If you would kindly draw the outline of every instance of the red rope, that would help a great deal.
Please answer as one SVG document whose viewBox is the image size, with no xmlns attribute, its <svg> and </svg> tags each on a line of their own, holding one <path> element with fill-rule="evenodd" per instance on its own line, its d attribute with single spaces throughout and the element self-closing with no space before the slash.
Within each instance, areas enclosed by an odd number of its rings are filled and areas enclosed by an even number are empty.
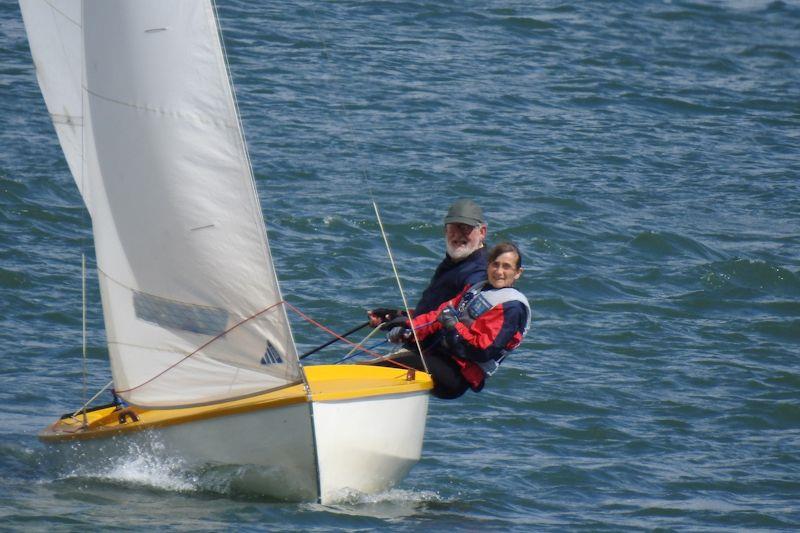
<svg viewBox="0 0 800 533">
<path fill-rule="evenodd" d="M 140 388 L 152 382 L 180 364 L 234 329 L 249 321 L 282 304 L 287 306 L 307 321 L 337 338 L 355 347 L 359 347 L 365 352 L 376 358 L 384 357 L 380 353 L 367 349 L 337 334 L 320 323 L 312 319 L 288 302 L 284 300 L 267 307 L 237 323 L 214 337 L 178 361 L 163 370 L 154 376 L 136 386 L 123 390 L 115 390 L 118 394 L 130 392 Z M 389 361 L 397 366 L 410 370 L 412 367 L 403 364 L 390 359 Z"/>
<path fill-rule="evenodd" d="M 318 322 L 312 319 L 288 302 L 284 301 L 285 305 L 298 314 L 303 318 L 310 323 L 327 332 L 342 341 L 355 347 L 359 347 L 363 351 L 369 354 L 375 358 L 380 358 L 384 355 L 370 350 L 341 336 Z M 409 370 L 414 368 L 390 359 L 387 360 L 396 366 Z"/>
<path fill-rule="evenodd" d="M 365 352 L 375 357 L 382 357 L 382 354 L 369 350 L 363 347 L 359 344 L 351 341 L 339 335 L 325 326 L 309 317 L 288 302 L 284 301 L 283 303 L 307 321 L 342 341 L 355 347 L 360 347 Z"/>
</svg>

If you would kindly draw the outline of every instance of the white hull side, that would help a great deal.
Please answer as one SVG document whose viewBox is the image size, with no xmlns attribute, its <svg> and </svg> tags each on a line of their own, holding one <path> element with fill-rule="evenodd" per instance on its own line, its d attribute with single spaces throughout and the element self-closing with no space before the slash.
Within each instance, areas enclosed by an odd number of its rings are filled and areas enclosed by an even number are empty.
<svg viewBox="0 0 800 533">
<path fill-rule="evenodd" d="M 351 490 L 367 493 L 375 493 L 388 489 L 403 479 L 409 471 L 420 459 L 429 399 L 429 393 L 425 391 L 412 394 L 394 395 L 332 401 L 314 401 L 313 406 L 314 426 L 320 475 L 320 501 L 324 504 L 339 500 Z"/>
<path fill-rule="evenodd" d="M 118 435 L 114 437 L 66 442 L 58 446 L 68 453 L 60 458 L 80 467 L 87 475 L 105 471 L 116 462 L 123 460 L 132 461 L 134 454 L 143 455 L 151 454 L 157 462 L 187 470 L 210 467 L 237 467 L 229 475 L 236 478 L 236 486 L 246 492 L 261 494 L 287 501 L 313 501 L 318 499 L 318 487 L 309 404 L 303 403 L 222 416 Z"/>
</svg>

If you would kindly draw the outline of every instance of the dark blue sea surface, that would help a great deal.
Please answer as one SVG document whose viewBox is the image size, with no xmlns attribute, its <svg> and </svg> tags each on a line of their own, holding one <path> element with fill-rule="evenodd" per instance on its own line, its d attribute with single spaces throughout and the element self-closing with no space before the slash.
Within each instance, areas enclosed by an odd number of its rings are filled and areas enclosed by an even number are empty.
<svg viewBox="0 0 800 533">
<path fill-rule="evenodd" d="M 36 432 L 83 398 L 81 343 L 81 254 L 88 260 L 88 390 L 93 393 L 110 379 L 89 222 L 45 111 L 17 4 L 2 0 L 0 12 L 0 530 L 364 530 L 611 531 L 666 530 L 703 531 L 798 530 L 800 521 L 800 4 L 776 1 L 635 1 L 280 2 L 217 0 L 225 44 L 282 289 L 288 301 L 333 330 L 344 331 L 363 320 L 366 307 L 399 304 L 400 300 L 370 200 L 377 200 L 407 294 L 415 302 L 443 253 L 442 215 L 454 197 L 478 199 L 488 216 L 490 240 L 513 239 L 523 248 L 525 272 L 518 285 L 533 303 L 534 323 L 528 338 L 482 392 L 451 402 L 432 400 L 422 460 L 399 487 L 331 506 L 273 502 L 240 489 L 235 476 L 182 471 L 148 454 L 125 458 L 116 468 L 54 470 Z M 294 331 L 301 351 L 328 340 L 325 334 L 293 315 Z M 346 349 L 334 346 L 308 359 L 311 364 L 337 361 Z"/>
</svg>

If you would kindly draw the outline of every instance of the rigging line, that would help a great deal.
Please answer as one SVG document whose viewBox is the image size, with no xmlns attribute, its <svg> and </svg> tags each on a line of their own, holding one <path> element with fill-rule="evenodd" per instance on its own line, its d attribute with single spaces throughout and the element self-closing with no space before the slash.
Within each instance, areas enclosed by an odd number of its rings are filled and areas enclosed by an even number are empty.
<svg viewBox="0 0 800 533">
<path fill-rule="evenodd" d="M 345 355 L 349 356 L 358 350 L 362 349 L 364 343 L 372 337 L 375 333 L 381 329 L 380 325 L 373 329 L 358 343 Z"/>
<path fill-rule="evenodd" d="M 354 349 L 342 358 L 331 364 L 336 365 L 348 360 L 359 354 L 353 352 L 357 352 L 356 351 L 355 347 Z M 371 350 L 388 342 L 388 340 L 384 340 L 373 345 L 367 348 L 361 348 L 367 350 Z"/>
<path fill-rule="evenodd" d="M 367 326 L 370 322 L 365 322 L 360 325 L 332 339 L 313 349 L 302 354 L 298 359 L 302 359 L 311 355 L 329 346 L 343 338 Z"/>
<path fill-rule="evenodd" d="M 256 223 L 260 229 L 263 244 L 262 249 L 267 265 L 274 265 L 266 224 L 255 179 L 255 175 L 243 124 L 236 91 L 231 70 L 224 38 L 222 31 L 222 21 L 219 16 L 216 0 L 211 0 L 211 4 L 219 42 L 222 53 L 222 61 L 227 77 L 234 108 L 235 117 L 238 125 L 241 147 L 247 166 L 249 180 L 252 193 L 252 208 Z M 281 310 L 290 342 L 290 350 L 297 356 L 296 344 L 294 339 L 294 335 L 289 324 L 289 319 L 284 306 Z M 284 301 L 283 295 L 274 266 L 269 269 L 271 271 L 270 278 L 276 290 L 277 296 L 280 300 Z M 304 385 L 308 390 L 309 386 L 305 373 L 301 373 Z"/>
<path fill-rule="evenodd" d="M 411 328 L 414 338 L 425 372 L 429 374 L 427 363 L 424 355 L 416 329 L 413 326 L 412 317 L 402 285 L 392 253 L 390 245 L 382 223 L 377 203 L 373 198 L 372 202 L 380 229 L 398 286 L 406 313 L 411 324 Z"/>
<path fill-rule="evenodd" d="M 217 32 L 217 36 L 222 54 L 222 61 L 231 95 L 233 108 L 239 135 L 238 138 L 241 143 L 241 148 L 249 173 L 249 179 L 253 194 L 253 212 L 256 213 L 256 222 L 262 229 L 262 235 L 265 243 L 269 242 L 266 232 L 266 227 L 256 185 L 252 162 L 249 151 L 235 86 L 233 82 L 233 78 L 224 37 L 222 31 L 222 21 L 219 16 L 219 11 L 217 5 L 216 0 L 211 0 L 211 6 L 213 13 L 213 17 Z M 271 261 L 269 248 L 267 245 L 265 253 L 267 261 Z"/>
<path fill-rule="evenodd" d="M 381 330 L 382 325 L 380 325 L 371 330 L 369 334 L 352 348 L 344 357 L 344 358 L 332 364 L 338 364 L 352 357 L 358 350 L 365 351 L 364 347 L 363 345 L 377 332 Z M 370 350 L 371 350 L 389 341 L 383 341 L 368 348 Z M 417 326 L 417 329 L 428 326 L 435 322 L 435 320 L 428 323 Z"/>
<path fill-rule="evenodd" d="M 373 163 L 371 152 L 366 146 L 363 135 L 359 138 L 355 134 L 354 128 L 351 123 L 351 115 L 345 111 L 343 103 L 340 102 L 333 107 L 338 108 L 338 114 L 344 126 L 347 140 L 354 148 L 356 153 L 366 154 L 368 163 L 367 168 L 360 168 L 361 178 L 369 192 L 378 220 L 381 231 L 401 294 L 406 312 L 410 315 L 408 306 L 391 252 L 387 238 L 385 234 L 373 193 L 369 170 Z M 331 55 L 327 42 L 322 34 L 320 18 L 316 6 L 312 6 L 317 39 L 322 44 L 322 57 L 326 64 L 333 67 L 338 72 L 335 65 L 331 59 Z M 414 335 L 426 372 L 427 366 L 415 331 Z M 323 78 L 323 83 L 328 84 L 327 78 Z"/>
<path fill-rule="evenodd" d="M 86 410 L 88 406 L 110 387 L 113 385 L 113 380 L 111 380 L 102 388 L 80 408 L 71 415 L 71 418 L 76 418 L 79 413 L 83 412 L 84 416 L 84 427 L 86 424 L 85 418 L 86 416 Z"/>
<path fill-rule="evenodd" d="M 88 378 L 87 351 L 86 304 L 86 266 L 85 253 L 81 254 L 81 264 L 82 268 L 81 272 L 82 290 L 82 341 L 83 383 L 83 398 L 85 401 L 88 394 Z M 83 427 L 88 427 L 86 408 L 90 402 L 86 400 L 83 406 Z"/>
<path fill-rule="evenodd" d="M 355 136 L 354 128 L 351 123 L 351 115 L 345 111 L 345 105 L 340 101 L 333 107 L 338 109 L 338 117 L 343 123 L 347 141 L 353 146 L 355 153 L 365 153 L 368 163 L 367 168 L 362 168 L 360 173 L 363 181 L 369 191 L 370 198 L 373 198 L 373 203 L 381 230 L 398 284 L 407 314 L 410 315 L 408 306 L 389 246 L 380 218 L 377 205 L 374 200 L 368 168 L 373 166 L 371 151 L 366 146 L 363 135 L 359 137 Z M 327 42 L 322 35 L 319 15 L 316 6 L 312 6 L 317 39 L 322 44 L 322 57 L 324 62 L 338 71 L 331 60 L 331 56 Z M 427 365 L 415 331 L 414 336 L 419 350 L 424 369 L 428 373 Z M 411 370 L 409 366 L 390 360 L 393 364 Z M 323 83 L 329 85 L 327 77 L 323 77 Z M 370 350 L 363 349 L 368 353 L 375 353 Z"/>
<path fill-rule="evenodd" d="M 117 390 L 116 393 L 124 393 L 133 391 L 150 383 L 176 367 L 221 337 L 245 323 L 282 304 L 288 303 L 284 301 L 280 301 L 272 305 L 259 311 L 218 334 L 208 341 L 181 359 L 139 385 L 123 390 Z"/>
<path fill-rule="evenodd" d="M 308 316 L 287 301 L 282 302 L 289 308 L 295 312 L 307 321 L 312 324 L 332 335 L 338 338 L 342 341 L 353 346 L 358 346 L 357 344 L 343 337 L 341 337 L 333 331 Z M 382 357 L 382 354 L 367 350 L 364 350 L 371 355 L 375 357 Z"/>
<path fill-rule="evenodd" d="M 334 332 L 320 323 L 312 319 L 287 301 L 283 301 L 284 305 L 295 312 L 310 323 L 338 338 L 348 344 L 352 345 L 366 353 L 373 356 L 373 360 L 381 359 L 387 357 L 382 354 L 375 352 L 338 335 Z M 393 360 L 389 360 L 389 362 L 396 366 L 409 370 L 415 370 L 411 367 Z"/>
</svg>

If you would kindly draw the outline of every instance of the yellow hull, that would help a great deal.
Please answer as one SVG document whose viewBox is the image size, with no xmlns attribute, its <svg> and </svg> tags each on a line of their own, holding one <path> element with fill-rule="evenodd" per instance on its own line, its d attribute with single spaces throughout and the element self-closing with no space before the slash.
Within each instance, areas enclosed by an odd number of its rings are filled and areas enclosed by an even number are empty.
<svg viewBox="0 0 800 533">
<path fill-rule="evenodd" d="M 242 465 L 263 472 L 256 491 L 283 499 L 331 502 L 351 490 L 369 493 L 385 490 L 400 481 L 420 458 L 431 379 L 426 373 L 416 372 L 411 378 L 406 370 L 365 365 L 305 367 L 309 391 L 301 384 L 251 397 L 212 405 L 173 409 L 105 408 L 88 413 L 85 428 L 81 416 L 59 420 L 41 432 L 39 438 L 44 442 L 62 445 L 72 443 L 81 447 L 79 456 L 91 460 L 114 457 L 132 443 L 159 441 L 162 454 L 178 458 L 186 465 Z"/>
</svg>

